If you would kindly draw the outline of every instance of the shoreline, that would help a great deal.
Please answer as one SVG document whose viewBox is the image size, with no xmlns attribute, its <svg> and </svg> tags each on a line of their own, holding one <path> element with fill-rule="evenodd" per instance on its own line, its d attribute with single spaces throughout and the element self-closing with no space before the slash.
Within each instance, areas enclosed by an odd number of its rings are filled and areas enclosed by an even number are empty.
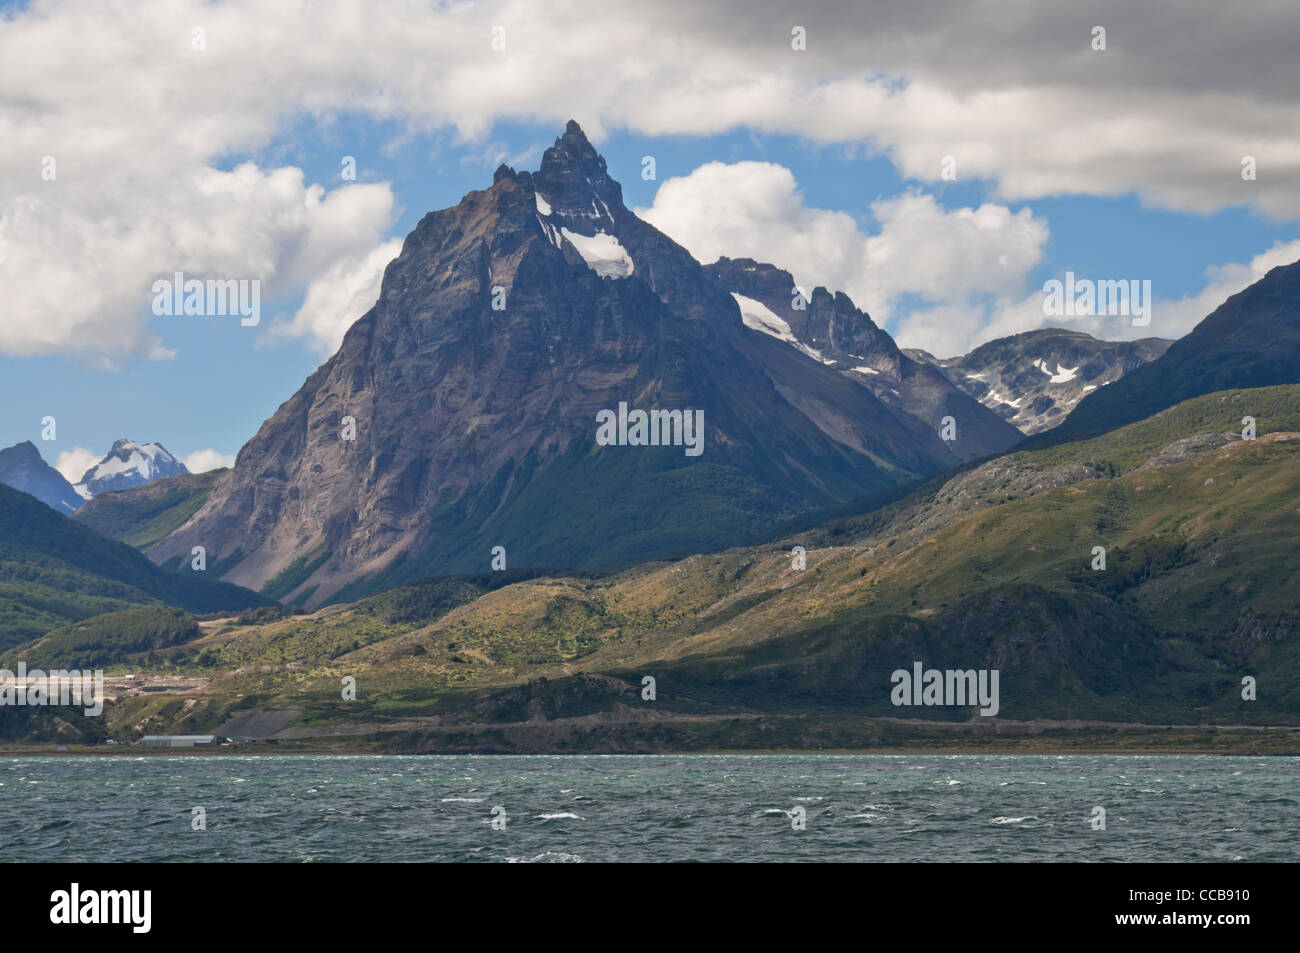
<svg viewBox="0 0 1300 953">
<path fill-rule="evenodd" d="M 303 722 L 301 710 L 247 711 L 245 721 L 223 723 L 222 729 L 201 731 L 191 724 L 184 733 L 216 736 L 218 744 L 200 747 L 143 747 L 134 739 L 31 738 L 0 744 L 0 758 L 63 756 L 121 758 L 192 756 L 534 755 L 725 755 L 794 754 L 885 755 L 1141 755 L 1300 756 L 1300 725 L 1196 725 L 1037 720 L 943 722 L 927 720 L 798 714 L 722 716 L 676 714 L 649 719 L 612 719 L 603 714 L 512 722 L 448 722 L 439 718 L 401 718 L 388 721 Z"/>
<path fill-rule="evenodd" d="M 1245 757 L 1300 758 L 1300 745 L 1264 751 L 1245 746 L 1212 747 L 1204 744 L 1182 746 L 1155 744 L 1147 746 L 1091 744 L 1042 746 L 1008 743 L 984 746 L 967 746 L 947 744 L 809 748 L 799 747 L 666 749 L 656 750 L 544 750 L 512 751 L 495 748 L 443 750 L 401 750 L 362 745 L 227 744 L 206 748 L 147 748 L 131 746 L 77 745 L 20 745 L 0 747 L 0 760 L 15 758 L 112 758 L 126 759 L 183 757 L 651 757 L 792 756 L 994 756 L 1017 757 L 1121 756 L 1146 757 L 1152 756 Z"/>
</svg>

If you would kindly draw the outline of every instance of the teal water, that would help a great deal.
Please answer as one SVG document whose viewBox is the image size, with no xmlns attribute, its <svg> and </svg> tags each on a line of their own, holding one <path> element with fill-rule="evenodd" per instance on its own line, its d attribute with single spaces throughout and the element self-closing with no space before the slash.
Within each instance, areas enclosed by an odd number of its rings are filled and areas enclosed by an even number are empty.
<svg viewBox="0 0 1300 953">
<path fill-rule="evenodd" d="M 646 861 L 1300 861 L 1300 759 L 1181 756 L 1024 756 L 722 755 L 718 756 L 86 757 L 0 759 L 0 857 L 54 861 Z M 205 808 L 207 830 L 192 831 L 193 807 Z M 1092 830 L 1095 805 L 1106 808 L 1106 830 Z M 491 826 L 495 806 L 505 809 L 505 829 Z M 807 828 L 793 829 L 801 807 Z"/>
</svg>

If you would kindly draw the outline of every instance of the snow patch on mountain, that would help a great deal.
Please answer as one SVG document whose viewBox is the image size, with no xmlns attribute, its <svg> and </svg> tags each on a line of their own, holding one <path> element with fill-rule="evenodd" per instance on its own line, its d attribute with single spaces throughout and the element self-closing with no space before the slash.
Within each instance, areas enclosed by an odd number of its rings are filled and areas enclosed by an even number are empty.
<svg viewBox="0 0 1300 953">
<path fill-rule="evenodd" d="M 990 390 L 988 394 L 988 399 L 998 404 L 1003 404 L 1018 409 L 1023 401 L 1023 397 L 1013 399 L 1001 394 L 994 390 Z"/>
<path fill-rule="evenodd" d="M 780 340 L 791 344 L 798 343 L 789 325 L 761 302 L 755 299 L 733 292 L 731 296 L 737 303 L 745 326 L 767 334 Z"/>
<path fill-rule="evenodd" d="M 538 221 L 549 242 L 561 249 L 563 240 L 559 230 L 554 226 L 548 222 L 540 215 L 537 215 Z"/>
<path fill-rule="evenodd" d="M 1039 359 L 1034 362 L 1034 366 L 1050 377 L 1050 383 L 1064 383 L 1075 379 L 1079 366 L 1071 368 L 1065 368 L 1059 363 L 1057 363 L 1055 372 L 1052 371 L 1045 360 Z"/>
<path fill-rule="evenodd" d="M 791 345 L 803 353 L 827 365 L 835 365 L 836 361 L 825 358 L 821 352 L 798 341 L 788 324 L 763 303 L 755 299 L 733 292 L 730 294 L 736 301 L 741 313 L 743 324 L 753 330 L 759 331 Z"/>
<path fill-rule="evenodd" d="M 634 265 L 630 256 L 615 236 L 602 231 L 593 236 L 585 236 L 561 227 L 560 232 L 565 240 L 570 242 L 590 268 L 602 277 L 613 278 L 627 277 L 633 273 Z"/>
</svg>

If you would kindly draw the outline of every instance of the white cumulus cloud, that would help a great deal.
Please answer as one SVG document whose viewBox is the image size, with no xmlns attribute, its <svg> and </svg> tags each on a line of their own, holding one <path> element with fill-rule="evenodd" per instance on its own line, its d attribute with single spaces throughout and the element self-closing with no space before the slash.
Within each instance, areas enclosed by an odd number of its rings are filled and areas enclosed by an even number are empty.
<svg viewBox="0 0 1300 953">
<path fill-rule="evenodd" d="M 211 448 L 191 452 L 180 460 L 191 473 L 200 473 L 220 468 L 233 466 L 235 461 L 235 455 L 221 452 Z"/>
<path fill-rule="evenodd" d="M 1178 337 L 1187 332 L 1228 298 L 1262 278 L 1270 269 L 1300 261 L 1300 239 L 1287 242 L 1279 241 L 1265 251 L 1254 256 L 1246 262 L 1215 265 L 1206 269 L 1206 285 L 1198 294 L 1169 302 L 1157 302 L 1153 310 L 1151 326 L 1139 330 L 1165 337 Z M 1126 337 L 1146 336 L 1134 333 Z"/>
<path fill-rule="evenodd" d="M 750 257 L 788 269 L 805 289 L 819 285 L 846 293 L 881 326 L 886 323 L 900 346 L 923 348 L 943 358 L 964 353 L 989 340 L 1044 327 L 1070 327 L 1106 340 L 1183 336 L 1230 296 L 1263 277 L 1272 268 L 1300 260 L 1300 240 L 1278 243 L 1247 261 L 1207 267 L 1205 284 L 1198 293 L 1171 300 L 1152 288 L 1151 322 L 1135 327 L 1129 317 L 1046 315 L 1042 288 L 1028 279 L 1042 261 L 1051 229 L 1027 207 L 1016 211 L 990 202 L 975 208 L 944 209 L 931 195 L 914 191 L 872 203 L 878 230 L 868 234 L 846 213 L 806 206 L 793 173 L 780 165 L 762 162 L 712 163 L 662 183 L 650 208 L 635 210 L 706 263 L 721 257 Z M 1102 279 L 1130 277 L 1080 274 L 1078 278 Z"/>
<path fill-rule="evenodd" d="M 370 184 L 339 187 L 328 193 L 319 185 L 306 185 L 301 170 L 289 167 L 265 171 L 248 162 L 228 172 L 203 167 L 176 184 L 165 179 L 143 193 L 112 191 L 78 200 L 79 183 L 62 193 L 56 181 L 46 195 L 30 193 L 19 196 L 8 210 L 0 212 L 0 286 L 7 288 L 9 316 L 0 326 L 0 351 L 15 355 L 49 354 L 65 350 L 116 357 L 142 352 L 157 359 L 171 356 L 150 328 L 153 280 L 182 272 L 187 276 L 259 280 L 263 297 L 309 282 L 377 242 L 392 220 L 393 197 L 387 186 Z"/>
<path fill-rule="evenodd" d="M 69 483 L 76 484 L 80 482 L 85 473 L 101 459 L 103 455 L 82 447 L 75 447 L 71 450 L 60 452 L 54 467 Z"/>
<path fill-rule="evenodd" d="M 700 166 L 687 176 L 670 178 L 659 186 L 652 207 L 635 209 L 637 214 L 683 245 L 701 262 L 709 263 L 724 255 L 731 258 L 749 257 L 781 265 L 807 286 L 821 284 L 850 293 L 863 259 L 865 238 L 852 216 L 842 212 L 806 206 L 792 171 L 776 163 L 746 161 L 730 164 L 712 162 Z"/>
<path fill-rule="evenodd" d="M 378 300 L 384 269 L 401 251 L 402 241 L 394 239 L 383 243 L 362 257 L 341 259 L 310 284 L 301 306 L 291 319 L 275 327 L 274 334 L 279 337 L 309 337 L 318 351 L 327 355 L 337 350 L 348 328 Z"/>
<path fill-rule="evenodd" d="M 1014 212 L 1004 206 L 988 203 L 975 208 L 943 209 L 931 195 L 912 191 L 871 205 L 879 230 L 867 233 L 846 213 L 807 206 L 790 170 L 774 163 L 742 162 L 733 164 L 709 163 L 684 176 L 663 182 L 650 208 L 636 211 L 706 263 L 721 257 L 750 257 L 786 268 L 808 290 L 818 285 L 846 293 L 879 324 L 891 322 L 904 331 L 904 345 L 960 347 L 986 340 L 997 302 L 1026 294 L 1029 273 L 1041 262 L 1050 228 L 1028 208 Z M 908 322 L 908 316 L 918 309 L 928 312 L 925 322 Z M 904 314 L 895 313 L 904 298 L 909 303 Z"/>
<path fill-rule="evenodd" d="M 576 117 L 597 142 L 615 127 L 649 135 L 714 135 L 742 129 L 846 146 L 890 159 L 902 175 L 921 183 L 940 182 L 945 157 L 953 157 L 958 181 L 987 181 L 997 203 L 1061 195 L 1137 195 L 1147 204 L 1196 213 L 1242 205 L 1279 220 L 1300 218 L 1300 123 L 1295 122 L 1300 6 L 1285 1 L 1253 3 L 1249 16 L 1225 16 L 1219 6 L 1170 0 L 1095 0 L 1084 15 L 1062 4 L 1019 4 L 1010 14 L 960 0 L 878 5 L 810 0 L 797 8 L 808 50 L 790 49 L 791 7 L 776 0 L 662 0 L 651 13 L 636 0 L 585 0 L 545 5 L 518 0 L 429 5 L 398 0 L 340 0 L 321 7 L 268 0 L 142 0 L 126 5 L 83 0 L 33 0 L 0 13 L 0 284 L 7 295 L 0 354 L 80 353 L 99 367 L 136 354 L 164 357 L 146 309 L 149 280 L 178 267 L 211 276 L 262 278 L 268 293 L 297 291 L 314 281 L 339 282 L 384 242 L 393 200 L 386 185 L 350 185 L 323 194 L 276 161 L 224 172 L 228 159 L 273 150 L 301 123 L 355 116 L 399 125 L 393 139 L 444 129 L 484 149 L 501 121 L 560 123 Z M 973 210 L 953 227 L 1025 244 L 1011 255 L 1033 252 L 1034 225 L 993 205 Z M 825 248 L 848 226 L 831 213 L 804 218 L 804 238 Z M 896 237 L 934 217 L 921 197 L 891 211 Z M 901 263 L 907 284 L 944 262 L 938 251 Z M 306 315 L 291 325 L 317 337 L 337 319 Z M 1092 49 L 1092 24 L 1107 25 L 1106 51 Z M 882 260 L 891 240 L 887 221 L 871 254 Z M 995 280 L 1016 273 L 1012 261 L 998 265 Z M 1247 156 L 1256 164 L 1254 180 L 1240 175 Z M 956 280 L 972 280 L 963 262 L 954 262 Z M 828 271 L 843 263 L 833 247 Z"/>
</svg>

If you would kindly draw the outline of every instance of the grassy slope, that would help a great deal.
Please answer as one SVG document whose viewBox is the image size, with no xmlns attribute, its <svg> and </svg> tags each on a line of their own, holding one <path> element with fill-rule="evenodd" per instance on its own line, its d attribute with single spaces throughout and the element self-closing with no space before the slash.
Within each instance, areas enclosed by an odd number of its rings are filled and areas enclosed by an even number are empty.
<svg viewBox="0 0 1300 953">
<path fill-rule="evenodd" d="M 808 512 L 810 503 L 791 494 L 777 495 L 770 487 L 788 485 L 791 476 L 770 460 L 751 460 L 752 473 L 735 466 L 687 458 L 677 449 L 647 454 L 611 452 L 575 441 L 544 468 L 531 453 L 518 467 L 508 465 L 492 477 L 487 492 L 468 492 L 428 513 L 430 522 L 439 528 L 437 539 L 422 552 L 399 559 L 381 571 L 355 581 L 330 597 L 332 602 L 350 601 L 436 573 L 466 573 L 488 568 L 492 546 L 509 540 L 509 564 L 521 566 L 555 565 L 554 553 L 566 554 L 565 564 L 580 572 L 632 564 L 648 558 L 666 558 L 764 538 L 778 524 Z M 819 508 L 859 491 L 883 492 L 914 475 L 882 463 L 846 455 L 838 470 L 825 474 L 832 487 L 808 494 Z M 565 521 L 537 520 L 535 513 L 565 512 Z"/>
<path fill-rule="evenodd" d="M 103 494 L 94 498 L 79 509 L 74 518 L 99 533 L 147 552 L 163 538 L 180 526 L 204 504 L 215 484 L 227 470 L 222 469 L 202 473 L 159 479 L 130 490 Z"/>
<path fill-rule="evenodd" d="M 0 662 L 11 670 L 20 658 L 31 668 L 95 669 L 121 662 L 135 655 L 173 646 L 196 638 L 202 633 L 195 618 L 181 609 L 165 606 L 144 606 L 100 615 L 59 628 L 33 643 L 0 655 Z"/>
<path fill-rule="evenodd" d="M 0 586 L 0 650 L 43 636 L 53 628 L 96 615 L 143 605 L 169 604 L 200 613 L 265 604 L 268 600 L 234 585 L 166 574 L 130 546 L 107 538 L 47 507 L 34 498 L 0 484 Z"/>
</svg>

